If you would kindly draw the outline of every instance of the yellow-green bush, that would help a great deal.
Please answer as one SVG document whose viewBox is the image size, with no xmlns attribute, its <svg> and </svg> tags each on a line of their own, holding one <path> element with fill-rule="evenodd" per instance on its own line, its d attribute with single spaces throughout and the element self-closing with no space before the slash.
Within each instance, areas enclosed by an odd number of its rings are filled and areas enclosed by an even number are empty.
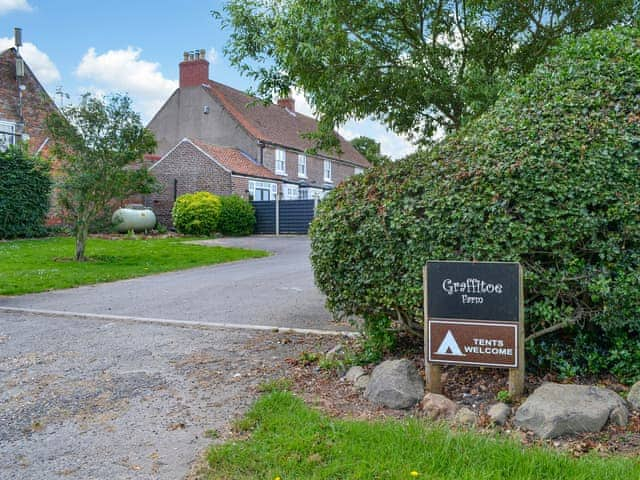
<svg viewBox="0 0 640 480">
<path fill-rule="evenodd" d="M 221 201 L 219 196 L 204 191 L 188 194 L 184 194 L 177 198 L 172 210 L 172 217 L 174 225 L 177 231 L 181 233 L 193 235 L 211 235 L 217 231 L 221 207 Z"/>
</svg>

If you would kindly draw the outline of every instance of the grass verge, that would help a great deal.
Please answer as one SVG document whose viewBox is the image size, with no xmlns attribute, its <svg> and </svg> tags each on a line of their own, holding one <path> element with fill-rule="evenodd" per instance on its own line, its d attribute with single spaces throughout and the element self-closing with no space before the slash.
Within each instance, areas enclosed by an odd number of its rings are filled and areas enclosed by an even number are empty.
<svg viewBox="0 0 640 480">
<path fill-rule="evenodd" d="M 211 247 L 187 243 L 182 239 L 171 238 L 140 240 L 109 240 L 94 238 L 89 239 L 86 250 L 89 262 L 76 262 L 72 261 L 75 250 L 74 238 L 55 237 L 43 239 L 0 242 L 0 294 L 9 295 L 31 293 L 143 276 L 148 274 L 164 272 L 244 259 L 268 256 L 267 252 L 256 250 L 222 247 Z"/>
<path fill-rule="evenodd" d="M 249 438 L 211 447 L 207 455 L 208 465 L 198 478 L 212 480 L 277 479 L 285 480 L 356 479 L 379 479 L 480 480 L 497 479 L 522 480 L 526 479 L 573 480 L 638 478 L 640 470 L 639 462 L 624 458 L 602 458 L 590 456 L 579 459 L 537 447 L 524 447 L 513 441 L 472 433 L 452 433 L 448 428 L 415 420 L 367 422 L 331 419 L 305 406 L 302 401 L 289 393 L 276 392 L 262 397 L 237 426 L 251 430 Z"/>
</svg>

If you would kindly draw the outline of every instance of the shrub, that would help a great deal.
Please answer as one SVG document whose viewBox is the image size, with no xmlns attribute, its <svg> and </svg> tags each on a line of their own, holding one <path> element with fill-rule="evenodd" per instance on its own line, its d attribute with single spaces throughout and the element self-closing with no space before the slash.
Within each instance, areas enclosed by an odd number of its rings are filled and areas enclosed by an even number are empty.
<svg viewBox="0 0 640 480">
<path fill-rule="evenodd" d="M 204 191 L 187 194 L 182 195 L 176 199 L 172 211 L 172 217 L 174 225 L 178 232 L 193 235 L 211 235 L 217 231 L 219 218 L 221 210 L 221 201 L 219 196 Z"/>
<path fill-rule="evenodd" d="M 561 327 L 576 325 L 595 341 L 604 333 L 625 330 L 636 335 L 640 332 L 640 120 L 640 31 L 628 27 L 607 31 L 594 31 L 582 37 L 565 39 L 546 62 L 521 81 L 486 114 L 430 151 L 416 154 L 394 164 L 374 168 L 343 183 L 324 200 L 311 227 L 312 259 L 316 280 L 334 314 L 362 315 L 368 323 L 389 317 L 416 335 L 422 334 L 422 268 L 428 259 L 455 260 L 520 261 L 525 271 L 526 330 L 532 338 L 546 330 L 545 342 L 562 335 Z"/>
<path fill-rule="evenodd" d="M 247 201 L 236 195 L 227 196 L 221 197 L 221 210 L 219 220 L 219 230 L 223 235 L 238 236 L 245 236 L 253 233 L 256 221 L 255 212 L 253 206 Z"/>
<path fill-rule="evenodd" d="M 25 146 L 10 146 L 5 152 L 0 151 L 0 238 L 31 237 L 45 235 L 46 231 L 44 224 L 45 217 L 49 209 L 50 196 L 52 184 L 49 171 L 49 166 L 39 157 L 28 154 Z"/>
</svg>

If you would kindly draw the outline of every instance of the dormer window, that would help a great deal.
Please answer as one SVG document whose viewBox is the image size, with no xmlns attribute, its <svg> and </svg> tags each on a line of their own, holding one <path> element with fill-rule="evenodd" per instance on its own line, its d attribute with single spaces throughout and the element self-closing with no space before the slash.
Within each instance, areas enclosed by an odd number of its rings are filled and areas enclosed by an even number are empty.
<svg viewBox="0 0 640 480">
<path fill-rule="evenodd" d="M 286 175 L 286 155 L 285 151 L 280 149 L 276 149 L 275 154 L 275 173 L 281 175 Z"/>
<path fill-rule="evenodd" d="M 16 124 L 12 122 L 4 121 L 0 120 L 0 151 L 5 151 L 9 145 L 12 145 L 16 143 Z"/>
</svg>

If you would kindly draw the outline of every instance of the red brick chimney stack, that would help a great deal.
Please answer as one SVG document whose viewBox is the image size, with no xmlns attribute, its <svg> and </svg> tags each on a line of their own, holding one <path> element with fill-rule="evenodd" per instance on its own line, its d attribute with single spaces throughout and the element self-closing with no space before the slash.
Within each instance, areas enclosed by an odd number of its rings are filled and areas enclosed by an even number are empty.
<svg viewBox="0 0 640 480">
<path fill-rule="evenodd" d="M 209 79 L 209 63 L 206 59 L 206 49 L 201 49 L 190 52 L 184 52 L 184 59 L 179 65 L 180 78 L 179 83 L 180 88 L 198 86 L 207 83 Z"/>
<path fill-rule="evenodd" d="M 278 99 L 277 103 L 280 107 L 285 108 L 286 108 L 291 112 L 295 112 L 295 99 L 290 96 L 286 98 L 282 98 Z"/>
</svg>

